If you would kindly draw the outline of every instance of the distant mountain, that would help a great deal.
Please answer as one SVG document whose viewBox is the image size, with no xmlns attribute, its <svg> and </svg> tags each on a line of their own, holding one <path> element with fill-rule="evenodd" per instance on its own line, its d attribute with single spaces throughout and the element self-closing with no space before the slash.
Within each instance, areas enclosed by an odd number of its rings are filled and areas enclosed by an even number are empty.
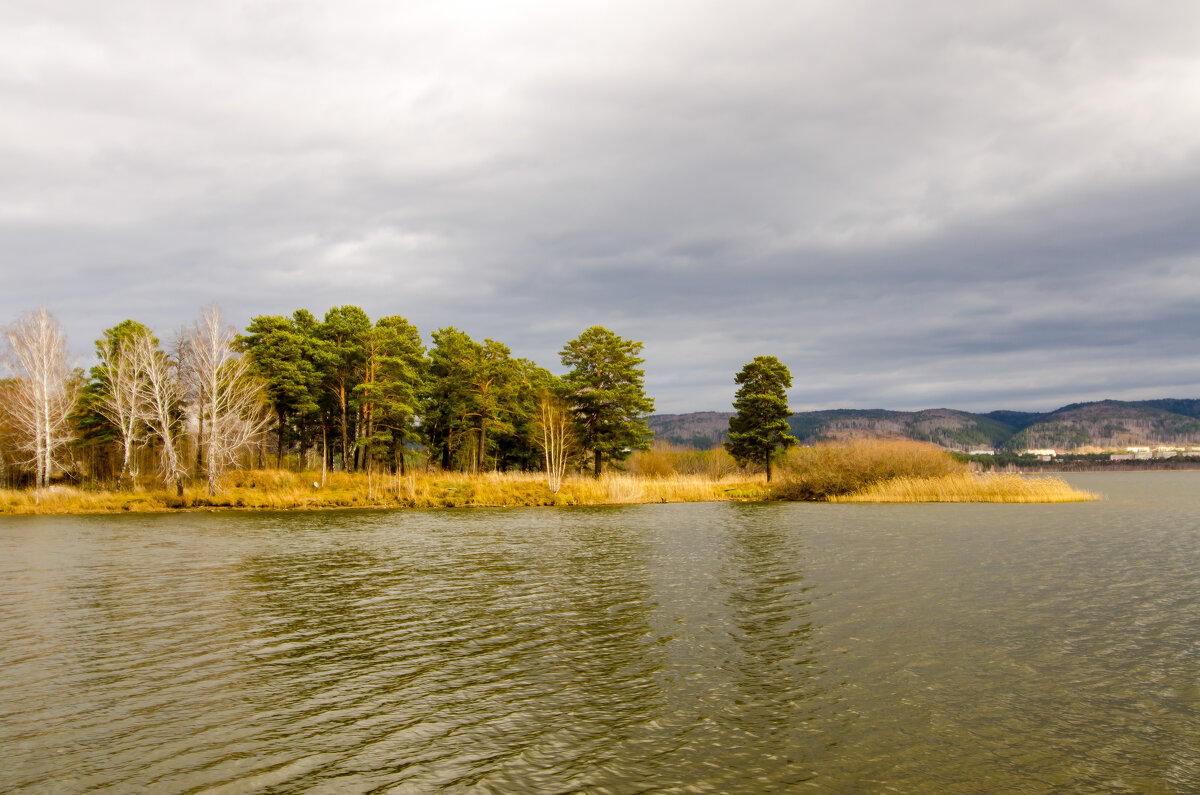
<svg viewBox="0 0 1200 795">
<path fill-rule="evenodd" d="M 931 409 L 915 412 L 846 409 L 796 413 L 788 420 L 794 435 L 804 444 L 836 439 L 859 437 L 904 438 L 932 442 L 948 449 L 967 450 L 980 448 L 1018 451 L 1031 448 L 1071 450 L 1087 447 L 1120 447 L 1140 445 L 1200 445 L 1200 399 L 1164 399 L 1137 402 L 1111 401 L 1073 404 L 1045 413 L 1000 410 L 981 414 L 945 409 Z M 648 421 L 657 438 L 681 446 L 705 449 L 724 442 L 732 412 L 699 412 L 687 414 L 653 415 Z"/>
<path fill-rule="evenodd" d="M 647 423 L 657 439 L 667 441 L 673 444 L 698 449 L 708 449 L 723 442 L 726 438 L 729 419 L 733 416 L 733 412 L 696 412 L 681 414 L 657 414 L 650 417 Z"/>
<path fill-rule="evenodd" d="M 1172 445 L 1200 443 L 1200 418 L 1160 408 L 1158 404 L 1170 404 L 1176 401 L 1150 401 L 1136 402 L 1102 401 L 1094 403 L 1073 404 L 1057 410 L 1026 427 L 1009 439 L 1005 446 L 1009 449 L 1048 448 L 1069 450 L 1085 447 L 1107 448 L 1143 445 Z M 1196 401 L 1179 401 L 1190 404 Z"/>
</svg>

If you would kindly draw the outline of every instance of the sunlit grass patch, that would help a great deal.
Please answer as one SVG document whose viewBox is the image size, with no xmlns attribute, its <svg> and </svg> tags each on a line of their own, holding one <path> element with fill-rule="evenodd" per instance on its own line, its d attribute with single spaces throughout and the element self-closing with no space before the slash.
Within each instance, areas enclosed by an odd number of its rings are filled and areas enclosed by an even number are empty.
<svg viewBox="0 0 1200 795">
<path fill-rule="evenodd" d="M 816 501 L 827 500 L 839 495 L 856 493 L 878 483 L 898 478 L 933 478 L 966 472 L 968 466 L 955 460 L 943 450 L 932 445 L 909 441 L 871 440 L 793 448 L 781 468 L 781 479 L 772 492 L 778 499 Z"/>
<path fill-rule="evenodd" d="M 965 472 L 932 477 L 900 477 L 877 483 L 850 494 L 836 495 L 828 497 L 829 502 L 875 502 L 898 503 L 951 502 L 1032 503 L 1058 503 L 1092 501 L 1100 499 L 1097 494 L 1072 487 L 1059 477 L 1027 477 L 1016 474 L 977 474 Z"/>
<path fill-rule="evenodd" d="M 246 470 L 227 473 L 221 480 L 221 492 L 210 496 L 202 486 L 189 486 L 181 496 L 160 486 L 126 491 L 86 490 L 59 485 L 40 490 L 0 490 L 0 513 L 93 513 L 187 509 L 224 509 L 283 510 L 367 507 L 389 508 L 566 506 L 763 499 L 768 495 L 761 477 L 711 477 L 704 475 L 649 476 L 618 472 L 607 473 L 598 480 L 585 473 L 567 476 L 557 494 L 551 492 L 542 473 L 507 473 L 411 472 L 398 478 L 394 473 L 326 473 L 323 480 L 319 472 L 292 472 L 276 470 Z"/>
</svg>

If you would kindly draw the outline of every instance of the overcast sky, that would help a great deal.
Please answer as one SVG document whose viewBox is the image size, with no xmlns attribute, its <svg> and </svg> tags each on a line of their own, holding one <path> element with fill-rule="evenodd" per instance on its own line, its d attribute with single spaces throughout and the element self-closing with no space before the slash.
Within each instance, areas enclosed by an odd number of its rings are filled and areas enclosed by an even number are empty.
<svg viewBox="0 0 1200 795">
<path fill-rule="evenodd" d="M 356 303 L 371 315 L 404 314 L 425 334 L 448 324 L 498 341 L 558 373 L 562 344 L 595 323 L 645 343 L 646 384 L 660 412 L 729 409 L 735 371 L 757 354 L 776 354 L 793 372 L 792 408 L 1052 409 L 1064 403 L 1104 398 L 1200 397 L 1200 4 L 1193 2 L 747 2 L 309 2 L 6 0 L 0 12 L 0 323 L 43 305 L 60 318 L 82 363 L 101 331 L 130 316 L 166 335 L 214 301 L 239 328 L 253 316 Z"/>
</svg>

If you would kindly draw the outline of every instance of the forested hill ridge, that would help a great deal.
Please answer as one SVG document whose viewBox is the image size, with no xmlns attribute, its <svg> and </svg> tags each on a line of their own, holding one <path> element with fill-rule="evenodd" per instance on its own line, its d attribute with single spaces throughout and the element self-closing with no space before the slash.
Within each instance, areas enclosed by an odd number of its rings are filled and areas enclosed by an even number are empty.
<svg viewBox="0 0 1200 795">
<path fill-rule="evenodd" d="M 1047 413 L 999 410 L 981 414 L 949 409 L 929 409 L 916 412 L 844 409 L 796 413 L 788 419 L 793 433 L 803 444 L 854 437 L 904 438 L 931 442 L 952 450 L 991 449 L 1009 451 L 1046 448 L 1066 451 L 1087 448 L 1115 448 L 1156 445 L 1200 445 L 1200 399 L 1161 399 L 1131 402 L 1110 400 L 1071 404 Z M 657 439 L 684 446 L 706 448 L 723 442 L 732 412 L 698 412 L 685 414 L 661 414 L 651 416 L 648 423 Z"/>
</svg>

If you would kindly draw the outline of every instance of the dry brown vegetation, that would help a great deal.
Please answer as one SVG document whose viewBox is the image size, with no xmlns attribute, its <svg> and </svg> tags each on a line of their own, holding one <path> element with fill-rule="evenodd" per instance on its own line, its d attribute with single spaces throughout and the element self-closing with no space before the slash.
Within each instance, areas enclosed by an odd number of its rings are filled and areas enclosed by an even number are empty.
<svg viewBox="0 0 1200 795">
<path fill-rule="evenodd" d="M 1005 474 L 982 474 L 965 472 L 935 477 L 902 477 L 875 484 L 855 493 L 830 497 L 830 502 L 865 502 L 882 503 L 947 502 L 1046 503 L 1080 502 L 1098 500 L 1099 496 L 1091 492 L 1074 488 L 1060 478 L 1043 476 L 1031 477 L 1013 473 Z"/>
<path fill-rule="evenodd" d="M 221 508 L 275 510 L 369 507 L 408 508 L 558 506 L 780 499 L 843 502 L 1064 502 L 1097 499 L 1096 495 L 1074 489 L 1058 478 L 976 474 L 936 447 L 905 441 L 864 440 L 790 450 L 781 481 L 770 489 L 761 474 L 747 474 L 722 450 L 678 450 L 665 445 L 630 457 L 626 472 L 609 472 L 599 479 L 577 474 L 565 478 L 558 493 L 551 492 L 542 473 L 507 473 L 413 472 L 403 477 L 358 473 L 330 473 L 322 485 L 320 473 L 263 469 L 234 471 L 223 476 L 220 493 L 211 497 L 203 487 L 187 488 L 181 497 L 163 487 L 116 491 L 90 491 L 60 485 L 38 490 L 0 490 L 0 513 L 23 514 L 134 512 Z"/>
<path fill-rule="evenodd" d="M 851 442 L 793 449 L 789 454 L 781 483 L 773 489 L 772 496 L 778 499 L 841 502 L 979 502 L 1046 503 L 1094 500 L 1096 495 L 1073 488 L 1059 478 L 1030 478 L 1013 474 L 981 476 L 933 445 L 897 440 L 856 440 Z"/>
<path fill-rule="evenodd" d="M 774 490 L 774 496 L 779 499 L 819 501 L 860 491 L 875 484 L 897 478 L 930 478 L 963 473 L 967 467 L 933 445 L 901 440 L 860 439 L 855 441 L 791 449 L 782 468 L 783 477 Z"/>
<path fill-rule="evenodd" d="M 764 499 L 767 495 L 765 480 L 754 477 L 711 478 L 700 475 L 671 475 L 656 477 L 619 473 L 606 474 L 598 480 L 589 476 L 566 477 L 558 494 L 551 493 L 542 473 L 413 473 L 401 478 L 354 473 L 330 473 L 322 487 L 319 473 L 298 473 L 276 470 L 247 470 L 229 473 L 222 479 L 222 493 L 210 497 L 204 488 L 187 488 L 181 498 L 163 488 L 126 491 L 90 491 L 58 485 L 39 490 L 0 490 L 0 513 L 27 514 L 133 512 L 221 508 L 276 510 L 375 507 L 393 508 L 563 506 Z"/>
</svg>

